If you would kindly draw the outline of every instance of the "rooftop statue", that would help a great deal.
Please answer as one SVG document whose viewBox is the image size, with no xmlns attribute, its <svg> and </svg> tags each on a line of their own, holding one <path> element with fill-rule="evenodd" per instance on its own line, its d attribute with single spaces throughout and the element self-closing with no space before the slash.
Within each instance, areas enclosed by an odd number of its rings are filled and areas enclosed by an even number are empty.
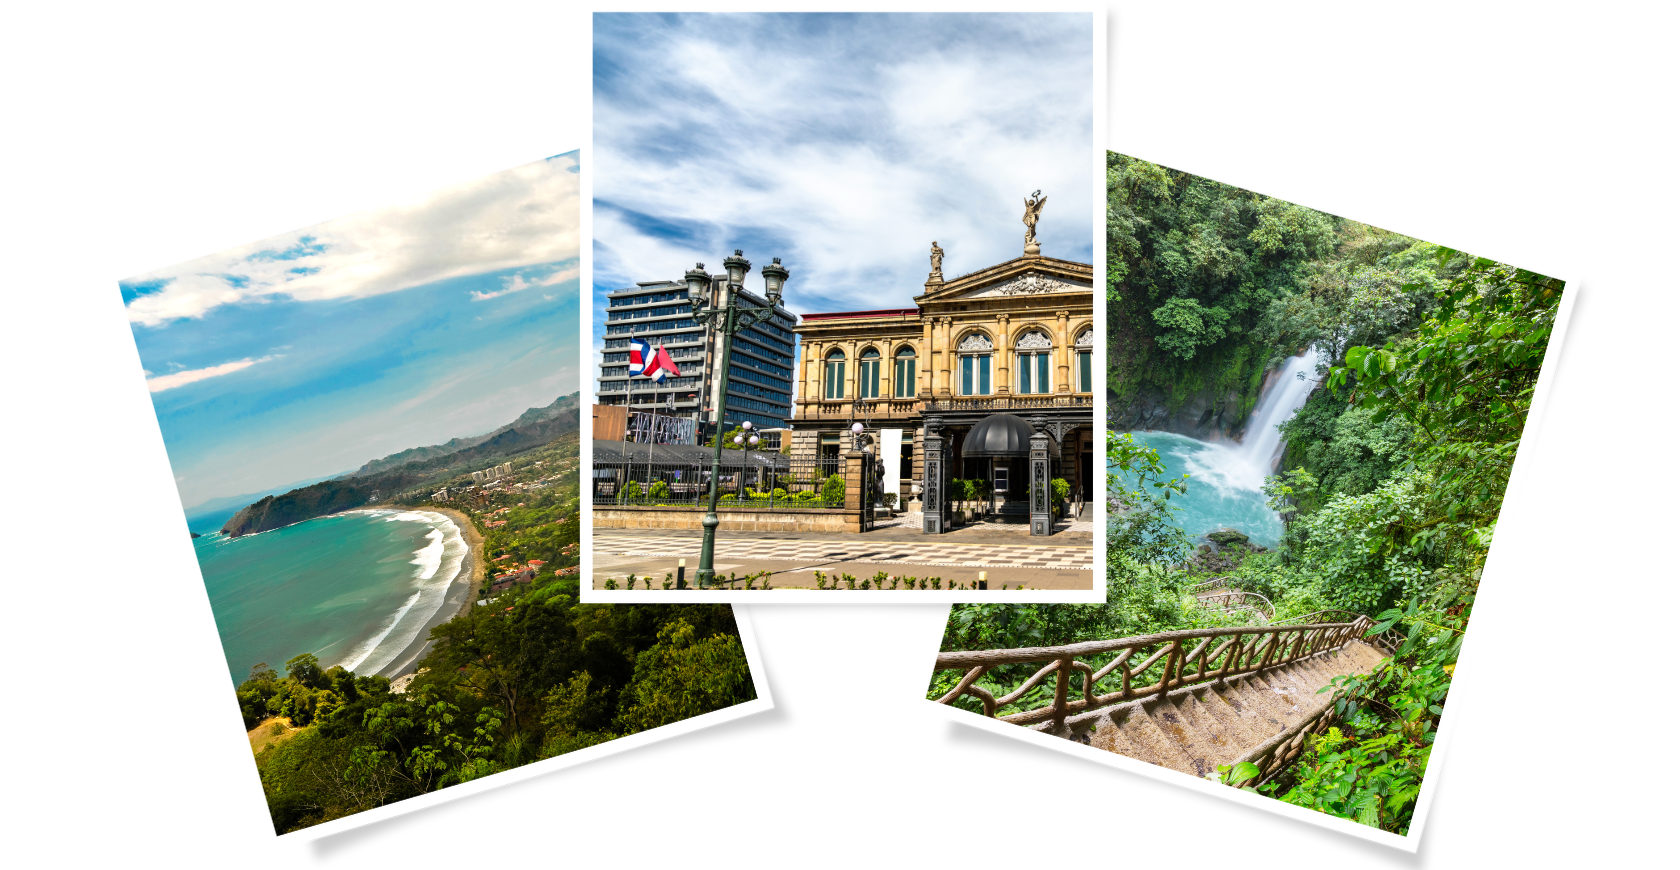
<svg viewBox="0 0 1680 870">
<path fill-rule="evenodd" d="M 1025 199 L 1026 210 L 1022 219 L 1027 228 L 1025 236 L 1025 253 L 1029 255 L 1038 255 L 1039 247 L 1036 237 L 1036 226 L 1047 199 L 1040 189 Z"/>
</svg>

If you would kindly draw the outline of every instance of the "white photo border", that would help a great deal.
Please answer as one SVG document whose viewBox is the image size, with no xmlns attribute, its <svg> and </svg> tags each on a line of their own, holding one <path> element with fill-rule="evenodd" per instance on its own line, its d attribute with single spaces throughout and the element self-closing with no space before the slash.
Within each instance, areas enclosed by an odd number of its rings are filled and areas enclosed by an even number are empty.
<svg viewBox="0 0 1680 870">
<path fill-rule="evenodd" d="M 847 590 L 839 594 L 813 594 L 824 590 L 787 589 L 757 590 L 609 590 L 592 588 L 594 564 L 592 506 L 588 498 L 580 498 L 580 601 L 587 603 L 690 603 L 721 602 L 778 605 L 850 605 L 964 603 L 1106 603 L 1107 593 L 1103 580 L 1106 551 L 1105 535 L 1092 534 L 1092 587 L 1087 590 L 885 590 L 875 591 Z M 1092 15 L 1092 151 L 1093 315 L 1099 347 L 1106 343 L 1106 171 L 1107 91 L 1107 9 L 1094 3 L 1051 4 L 1034 12 L 1080 12 Z M 589 141 L 579 148 L 581 221 L 580 252 L 580 298 L 585 307 L 580 318 L 579 380 L 585 382 L 594 364 L 593 227 L 593 122 Z M 1106 431 L 1107 391 L 1098 388 L 1093 394 L 1093 423 Z M 1094 499 L 1093 529 L 1106 529 L 1107 513 L 1106 499 Z M 579 466 L 585 488 L 593 478 L 592 451 L 585 449 Z M 962 14 L 948 7 L 912 5 L 891 8 L 895 12 L 923 11 Z M 982 3 L 961 12 L 986 11 L 1020 12 L 1018 7 Z M 592 81 L 585 101 L 589 119 L 594 120 L 594 89 Z M 633 3 L 612 12 L 639 11 Z M 731 4 L 723 4 L 709 12 L 726 11 Z M 594 391 L 580 387 L 593 403 Z"/>
</svg>

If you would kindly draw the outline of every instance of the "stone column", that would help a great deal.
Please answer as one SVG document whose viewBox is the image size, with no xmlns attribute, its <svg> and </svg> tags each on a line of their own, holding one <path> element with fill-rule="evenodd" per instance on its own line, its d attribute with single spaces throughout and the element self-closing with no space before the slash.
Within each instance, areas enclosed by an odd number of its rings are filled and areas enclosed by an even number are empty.
<svg viewBox="0 0 1680 870">
<path fill-rule="evenodd" d="M 804 401 L 813 404 L 820 401 L 821 345 L 817 342 L 801 342 L 800 352 L 806 364 L 800 371 L 799 387 Z"/>
<path fill-rule="evenodd" d="M 858 395 L 857 390 L 858 370 L 859 362 L 858 357 L 857 342 L 854 338 L 846 343 L 847 359 L 844 368 L 844 399 L 855 401 Z"/>
<path fill-rule="evenodd" d="M 952 395 L 951 385 L 953 348 L 951 338 L 951 319 L 947 317 L 940 317 L 935 332 L 935 339 L 940 357 L 937 396 L 948 397 Z"/>
<path fill-rule="evenodd" d="M 878 380 L 878 399 L 882 401 L 890 401 L 895 397 L 893 387 L 893 378 L 896 361 L 895 351 L 896 345 L 893 340 L 886 340 L 882 346 L 882 355 L 879 361 Z"/>
<path fill-rule="evenodd" d="M 857 525 L 852 531 L 865 531 L 865 511 L 872 507 L 866 503 L 867 489 L 868 457 L 865 452 L 854 449 L 843 452 L 844 474 L 846 485 L 843 507 L 847 512 L 854 512 Z M 851 437 L 848 431 L 843 437 Z"/>
<path fill-rule="evenodd" d="M 1060 309 L 1057 313 L 1057 322 L 1055 336 L 1055 364 L 1057 368 L 1057 379 L 1055 391 L 1063 394 L 1071 392 L 1070 364 L 1071 340 L 1068 331 L 1069 311 Z"/>
<path fill-rule="evenodd" d="M 925 418 L 923 438 L 923 493 L 922 530 L 924 534 L 943 534 L 947 529 L 944 508 L 946 497 L 945 440 L 939 433 L 943 420 L 936 415 Z"/>
<path fill-rule="evenodd" d="M 922 317 L 923 337 L 918 350 L 918 395 L 923 398 L 930 398 L 934 392 L 934 375 L 935 367 L 933 355 L 933 325 L 932 318 Z"/>
<path fill-rule="evenodd" d="M 1029 442 L 1029 494 L 1030 528 L 1032 536 L 1047 536 L 1051 533 L 1052 521 L 1050 510 L 1051 496 L 1049 458 L 1048 453 L 1049 437 L 1044 430 L 1046 419 L 1041 416 L 1034 416 L 1030 422 L 1034 433 Z"/>
<path fill-rule="evenodd" d="M 998 326 L 997 331 L 998 339 L 995 345 L 996 376 L 994 382 L 994 394 L 1007 395 L 1011 392 L 1010 385 L 1010 374 L 1013 361 L 1011 354 L 1009 315 L 1006 313 L 997 315 Z"/>
</svg>

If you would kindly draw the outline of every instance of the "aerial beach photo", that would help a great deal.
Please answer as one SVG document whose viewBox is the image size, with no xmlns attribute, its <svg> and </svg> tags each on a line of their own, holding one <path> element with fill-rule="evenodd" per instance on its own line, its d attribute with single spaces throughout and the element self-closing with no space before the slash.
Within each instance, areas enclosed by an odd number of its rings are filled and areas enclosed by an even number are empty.
<svg viewBox="0 0 1680 870">
<path fill-rule="evenodd" d="M 228 668 L 227 698 L 239 707 L 276 834 L 339 830 L 360 814 L 538 762 L 558 767 L 601 754 L 591 747 L 733 707 L 740 714 L 758 697 L 742 629 L 729 605 L 603 607 L 579 601 L 579 164 L 572 152 L 118 282 Z"/>
</svg>

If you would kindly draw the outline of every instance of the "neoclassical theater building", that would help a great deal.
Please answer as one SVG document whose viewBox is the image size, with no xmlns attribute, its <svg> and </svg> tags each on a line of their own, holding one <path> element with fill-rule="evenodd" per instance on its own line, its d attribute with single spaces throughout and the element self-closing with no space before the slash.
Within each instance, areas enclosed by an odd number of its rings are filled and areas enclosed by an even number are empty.
<svg viewBox="0 0 1680 870">
<path fill-rule="evenodd" d="M 1027 244 L 1020 257 L 950 279 L 942 276 L 943 251 L 934 243 L 929 278 L 910 308 L 805 314 L 800 326 L 794 414 L 789 422 L 793 460 L 836 455 L 854 449 L 853 423 L 863 425 L 862 441 L 881 461 L 881 492 L 899 492 L 901 505 L 911 503 L 913 483 L 929 489 L 926 469 L 943 466 L 941 485 L 954 478 L 990 480 L 1002 514 L 1028 519 L 1031 436 L 1040 434 L 1050 477 L 1068 481 L 1076 499 L 1089 502 L 1097 493 L 1093 391 L 1096 387 L 1092 265 L 1042 256 L 1032 230 L 1036 215 L 1029 200 Z"/>
</svg>

